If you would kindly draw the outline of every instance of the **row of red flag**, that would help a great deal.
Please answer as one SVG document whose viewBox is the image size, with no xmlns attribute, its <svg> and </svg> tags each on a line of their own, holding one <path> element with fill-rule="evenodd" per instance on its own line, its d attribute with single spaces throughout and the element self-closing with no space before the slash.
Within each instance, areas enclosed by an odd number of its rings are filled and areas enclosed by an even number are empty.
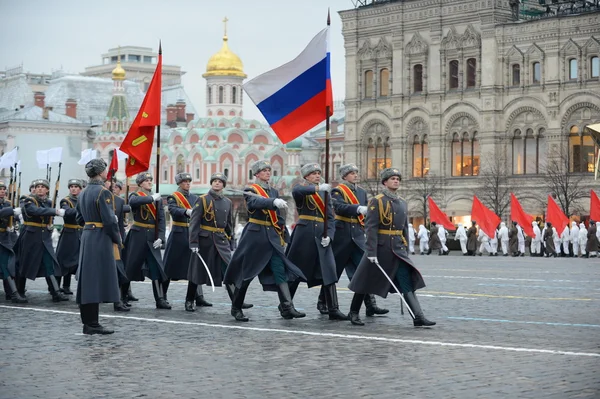
<svg viewBox="0 0 600 399">
<path fill-rule="evenodd" d="M 474 195 L 471 215 L 471 219 L 477 222 L 481 230 L 485 232 L 488 236 L 493 237 L 494 232 L 501 221 L 501 218 L 488 208 Z M 511 192 L 511 211 L 510 220 L 518 223 L 526 234 L 530 237 L 534 235 L 532 224 L 534 217 L 524 211 L 521 205 L 514 194 Z M 549 194 L 545 221 L 550 223 L 561 233 L 569 223 L 569 219 Z M 455 226 L 450 222 L 449 218 L 437 205 L 431 197 L 428 198 L 430 221 L 441 225 L 450 230 L 454 230 Z M 596 221 L 600 220 L 600 200 L 594 191 L 591 189 L 590 219 Z"/>
</svg>

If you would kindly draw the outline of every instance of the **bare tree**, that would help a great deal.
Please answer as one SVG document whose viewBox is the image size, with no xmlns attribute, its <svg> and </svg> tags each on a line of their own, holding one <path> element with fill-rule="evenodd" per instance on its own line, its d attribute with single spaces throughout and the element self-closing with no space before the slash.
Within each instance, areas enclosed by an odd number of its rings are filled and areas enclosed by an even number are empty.
<svg viewBox="0 0 600 399">
<path fill-rule="evenodd" d="M 547 191 L 552 195 L 567 216 L 581 212 L 583 210 L 578 201 L 589 196 L 589 192 L 584 183 L 585 177 L 583 174 L 570 172 L 570 161 L 569 152 L 561 146 L 559 150 L 553 152 L 548 155 L 545 165 L 541 166 L 544 174 L 544 180 Z"/>
<path fill-rule="evenodd" d="M 472 191 L 479 198 L 483 204 L 500 216 L 507 210 L 510 204 L 510 194 L 516 190 L 509 182 L 509 168 L 507 160 L 504 154 L 492 154 L 488 153 L 483 158 L 482 166 L 478 178 L 478 186 Z"/>
<path fill-rule="evenodd" d="M 429 210 L 427 198 L 430 196 L 435 200 L 442 200 L 442 188 L 443 182 L 441 178 L 430 172 L 422 177 L 414 177 L 407 181 L 405 193 L 406 193 L 408 204 L 415 204 L 415 215 L 423 217 L 425 222 L 427 221 Z"/>
</svg>

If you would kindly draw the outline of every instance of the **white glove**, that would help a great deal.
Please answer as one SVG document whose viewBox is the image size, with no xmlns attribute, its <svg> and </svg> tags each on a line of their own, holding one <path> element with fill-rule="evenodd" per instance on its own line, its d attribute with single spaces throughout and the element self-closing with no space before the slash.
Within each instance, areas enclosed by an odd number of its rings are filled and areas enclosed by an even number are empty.
<svg viewBox="0 0 600 399">
<path fill-rule="evenodd" d="M 48 231 L 52 231 L 54 230 L 54 226 L 51 224 L 46 226 Z"/>
<path fill-rule="evenodd" d="M 118 223 L 119 221 L 118 217 L 119 216 L 115 215 L 114 216 L 115 223 Z"/>
<path fill-rule="evenodd" d="M 326 237 L 321 239 L 321 244 L 323 247 L 327 247 L 330 243 L 331 242 L 331 238 L 330 237 Z"/>
<path fill-rule="evenodd" d="M 199 252 L 199 248 L 195 247 L 193 247 L 192 249 L 191 247 L 191 252 L 193 253 L 197 253 Z"/>
<path fill-rule="evenodd" d="M 368 260 L 373 263 L 378 264 L 379 262 L 378 263 L 378 259 L 375 255 L 375 257 L 367 257 Z"/>
<path fill-rule="evenodd" d="M 16 207 L 18 208 L 14 208 L 13 213 L 14 211 L 14 216 L 18 216 L 22 215 L 22 211 L 20 207 Z"/>
<path fill-rule="evenodd" d="M 161 194 L 159 193 L 154 193 L 156 194 L 152 194 L 153 201 L 159 201 L 157 200 L 161 199 Z"/>
<path fill-rule="evenodd" d="M 189 217 L 191 217 L 192 211 L 192 209 L 186 209 L 185 214 Z"/>
<path fill-rule="evenodd" d="M 273 203 L 273 205 L 280 209 L 287 209 L 288 207 L 286 201 L 280 198 L 276 198 Z"/>
<path fill-rule="evenodd" d="M 12 225 L 11 227 L 7 227 L 7 231 L 11 233 L 15 231 L 15 229 Z"/>
<path fill-rule="evenodd" d="M 322 183 L 324 184 L 319 184 L 319 191 L 325 191 L 330 192 L 332 188 L 330 184 L 326 183 Z"/>
<path fill-rule="evenodd" d="M 362 206 L 362 205 L 358 207 L 357 212 L 359 214 L 365 215 L 367 214 L 367 210 L 368 210 L 367 206 Z"/>
<path fill-rule="evenodd" d="M 56 213 L 57 213 L 58 216 L 63 217 L 65 214 L 65 210 L 63 209 L 58 209 Z"/>
<path fill-rule="evenodd" d="M 160 238 L 156 240 L 155 240 L 153 244 L 153 248 L 156 249 L 160 248 L 162 244 L 162 240 Z"/>
</svg>

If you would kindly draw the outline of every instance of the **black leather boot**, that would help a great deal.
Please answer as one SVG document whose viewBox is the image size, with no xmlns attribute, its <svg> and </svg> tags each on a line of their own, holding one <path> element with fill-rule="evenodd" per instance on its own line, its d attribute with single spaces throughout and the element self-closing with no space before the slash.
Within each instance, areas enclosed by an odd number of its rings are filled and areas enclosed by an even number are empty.
<svg viewBox="0 0 600 399">
<path fill-rule="evenodd" d="M 28 303 L 28 301 L 25 297 L 20 295 L 18 291 L 14 280 L 11 276 L 7 276 L 4 280 L 5 284 L 6 284 L 4 289 L 9 288 L 9 292 L 10 298 L 13 303 Z"/>
<path fill-rule="evenodd" d="M 195 306 L 194 301 L 187 301 L 186 299 L 185 304 L 185 311 L 191 312 L 195 312 L 196 310 Z"/>
<path fill-rule="evenodd" d="M 124 305 L 125 304 L 121 301 L 117 302 L 116 301 L 113 305 L 114 311 L 119 312 L 129 312 L 130 310 L 130 308 Z"/>
<path fill-rule="evenodd" d="M 369 318 L 375 315 L 381 315 L 389 313 L 389 309 L 380 308 L 377 306 L 375 296 L 372 294 L 367 294 L 369 295 L 365 295 L 364 301 L 366 308 L 366 314 Z"/>
<path fill-rule="evenodd" d="M 25 292 L 26 290 L 26 281 L 27 281 L 26 277 L 17 277 L 16 280 L 17 290 L 20 295 L 25 298 L 26 298 Z"/>
<path fill-rule="evenodd" d="M 359 316 L 359 312 L 355 312 L 351 310 L 349 313 L 348 317 L 353 325 L 365 326 L 364 325 L 364 321 L 363 323 Z"/>
<path fill-rule="evenodd" d="M 5 299 L 8 300 L 6 301 L 11 300 L 11 291 L 6 278 L 4 278 L 3 280 L 3 284 L 5 295 Z"/>
<path fill-rule="evenodd" d="M 317 309 L 322 315 L 326 315 L 329 313 L 328 310 L 326 303 L 325 296 L 325 291 L 323 286 L 321 286 L 321 287 L 317 303 Z"/>
<path fill-rule="evenodd" d="M 55 276 L 51 275 L 52 276 L 46 277 L 46 279 L 50 293 L 51 293 L 53 302 L 68 301 L 69 299 L 70 298 L 61 292 L 60 292 L 58 284 L 56 279 Z"/>
<path fill-rule="evenodd" d="M 336 288 L 335 284 L 331 284 L 325 287 L 325 297 L 327 305 L 329 317 L 329 320 L 349 320 L 348 316 L 340 312 Z"/>
<path fill-rule="evenodd" d="M 167 298 L 168 289 L 170 285 L 170 279 L 166 279 L 168 280 L 161 282 L 161 284 L 163 292 L 163 296 L 166 302 L 167 301 L 168 303 L 168 296 Z"/>
<path fill-rule="evenodd" d="M 164 299 L 163 291 L 162 290 L 162 286 L 159 280 L 152 280 L 153 293 L 155 298 L 156 304 L 156 308 L 159 309 L 165 309 L 169 310 L 171 309 L 171 305 Z"/>
<path fill-rule="evenodd" d="M 430 321 L 426 319 L 420 306 L 420 304 L 414 292 L 409 292 L 404 294 L 404 298 L 406 302 L 412 311 L 414 315 L 413 325 L 416 327 L 427 327 L 431 326 L 436 325 L 436 322 Z"/>
<path fill-rule="evenodd" d="M 231 284 L 226 284 L 225 287 L 229 297 L 232 302 L 233 302 L 234 295 L 235 291 L 235 285 Z M 249 309 L 253 307 L 253 304 L 242 303 L 241 309 Z M 212 305 L 213 304 L 209 305 L 212 306 Z"/>
<path fill-rule="evenodd" d="M 63 277 L 63 286 L 61 290 L 65 295 L 73 295 L 73 293 L 70 289 L 71 279 L 71 274 L 68 274 Z"/>
<path fill-rule="evenodd" d="M 196 306 L 201 307 L 211 307 L 214 305 L 213 304 L 205 300 L 203 293 L 202 286 L 198 285 L 196 294 L 195 301 Z"/>
<path fill-rule="evenodd" d="M 250 283 L 249 281 L 244 281 L 241 288 L 235 288 L 232 304 L 231 310 L 231 314 L 235 319 L 236 321 L 247 322 L 250 320 L 243 314 L 242 308 L 241 308 L 245 298 L 246 293 Z"/>
<path fill-rule="evenodd" d="M 132 293 L 131 287 L 131 283 L 127 283 L 127 301 L 139 301 L 139 299 L 135 297 Z"/>
<path fill-rule="evenodd" d="M 282 317 L 285 319 L 302 318 L 306 316 L 306 314 L 298 311 L 295 308 L 292 301 L 288 283 L 282 283 L 277 286 L 280 303 L 278 308 Z"/>
</svg>

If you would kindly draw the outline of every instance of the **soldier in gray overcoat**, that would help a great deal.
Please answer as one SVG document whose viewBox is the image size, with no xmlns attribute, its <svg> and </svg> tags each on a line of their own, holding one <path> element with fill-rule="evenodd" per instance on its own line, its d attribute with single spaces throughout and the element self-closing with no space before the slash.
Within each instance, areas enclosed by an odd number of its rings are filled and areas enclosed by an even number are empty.
<svg viewBox="0 0 600 399">
<path fill-rule="evenodd" d="M 438 235 L 439 229 L 436 222 L 431 222 L 430 232 L 429 243 L 429 253 L 430 253 L 434 250 L 438 250 L 438 255 L 442 255 L 443 254 L 441 241 Z"/>
<path fill-rule="evenodd" d="M 161 253 L 161 247 L 165 241 L 165 217 L 160 193 L 151 193 L 153 177 L 149 172 L 139 173 L 135 180 L 141 190 L 130 194 L 129 201 L 134 221 L 126 237 L 124 256 L 125 267 L 127 274 L 127 278 L 131 281 L 144 281 L 145 277 L 149 277 L 152 281 L 153 292 L 157 309 L 171 309 L 171 305 L 167 301 L 164 296 L 162 283 L 168 279 L 165 273 Z M 158 222 L 158 239 L 155 229 Z"/>
<path fill-rule="evenodd" d="M 554 243 L 554 236 L 553 238 L 554 233 L 551 222 L 546 222 L 546 227 L 544 231 L 544 235 L 545 257 L 557 257 L 557 255 Z M 588 231 L 588 243 L 590 238 L 589 233 L 592 229 L 592 222 L 590 222 L 590 228 Z M 595 235 L 595 228 L 594 230 L 594 237 Z M 589 244 L 588 247 L 589 249 Z"/>
<path fill-rule="evenodd" d="M 469 255 L 474 256 L 476 255 L 478 243 L 478 233 L 476 225 L 477 225 L 476 221 L 472 221 L 472 225 L 467 231 L 467 250 Z"/>
<path fill-rule="evenodd" d="M 21 214 L 21 208 L 13 208 L 10 202 L 6 197 L 7 187 L 4 182 L 0 182 L 0 278 L 2 278 L 5 292 L 5 298 L 15 303 L 27 303 L 27 299 L 21 296 L 18 292 L 14 278 L 16 273 L 15 262 L 16 257 L 13 248 L 14 242 L 11 235 L 14 231 L 14 218 Z"/>
<path fill-rule="evenodd" d="M 344 181 L 331 191 L 331 197 L 335 213 L 335 221 L 336 233 L 332 245 L 337 271 L 338 281 L 345 269 L 349 280 L 351 280 L 365 252 L 365 242 L 364 221 L 367 211 L 367 192 L 357 184 L 359 180 L 358 167 L 354 164 L 348 164 L 339 167 L 339 176 Z M 366 315 L 370 316 L 387 314 L 390 310 L 377 307 L 374 294 L 365 295 Z M 325 291 L 322 285 L 317 304 L 317 308 L 321 314 L 329 314 L 325 302 Z"/>
<path fill-rule="evenodd" d="M 262 159 L 252 164 L 251 169 L 256 181 L 244 189 L 246 205 L 249 215 L 249 220 L 244 228 L 236 249 L 225 273 L 224 283 L 235 285 L 235 291 L 232 303 L 231 313 L 237 321 L 249 321 L 242 311 L 247 290 L 252 280 L 258 276 L 264 291 L 272 291 L 277 290 L 280 302 L 279 309 L 282 317 L 286 319 L 305 317 L 304 313 L 297 311 L 293 305 L 290 285 L 297 280 L 306 281 L 302 271 L 286 257 L 284 253 L 286 243 L 290 240 L 281 210 L 287 209 L 287 203 L 279 197 L 278 190 L 272 187 L 269 183 L 271 176 L 271 163 Z"/>
<path fill-rule="evenodd" d="M 334 238 L 335 230 L 334 215 L 330 200 L 327 204 L 327 209 L 324 201 L 326 193 L 331 192 L 331 187 L 328 183 L 320 184 L 322 169 L 317 163 L 305 164 L 301 169 L 301 174 L 306 181 L 305 185 L 298 185 L 293 188 L 292 195 L 295 201 L 299 219 L 292 234 L 290 244 L 287 250 L 287 255 L 290 260 L 299 267 L 307 278 L 308 288 L 322 284 L 325 292 L 325 299 L 330 320 L 347 320 L 347 316 L 340 312 L 335 283 L 339 280 L 331 243 Z M 328 226 L 325 238 L 324 236 L 324 217 L 328 218 Z M 297 287 L 298 281 L 291 290 L 293 296 Z"/>
<path fill-rule="evenodd" d="M 593 257 L 597 256 L 597 252 L 599 248 L 599 243 L 597 235 L 597 230 L 596 221 L 590 219 L 589 223 L 589 227 L 587 235 L 586 250 L 586 257 Z"/>
<path fill-rule="evenodd" d="M 71 295 L 74 293 L 70 290 L 71 276 L 76 273 L 78 264 L 80 240 L 83 226 L 77 225 L 76 216 L 77 212 L 76 207 L 78 201 L 78 197 L 83 187 L 83 183 L 78 179 L 70 179 L 68 182 L 69 195 L 60 201 L 60 208 L 65 210 L 64 221 L 63 228 L 57 245 L 56 254 L 61 270 L 60 276 L 63 276 L 63 287 L 61 290 L 64 294 Z M 61 277 L 57 277 L 57 281 L 60 286 L 60 281 Z"/>
<path fill-rule="evenodd" d="M 518 235 L 517 222 L 513 220 L 512 225 L 512 226 L 509 230 L 508 234 L 509 238 L 509 249 L 510 255 L 514 257 L 519 256 L 518 241 Z"/>
<path fill-rule="evenodd" d="M 107 164 L 101 159 L 93 159 L 85 165 L 86 174 L 90 178 L 86 189 L 81 193 L 76 207 L 77 213 L 76 217 L 77 223 L 84 226 L 81 238 L 81 245 L 79 253 L 79 266 L 76 276 L 78 281 L 76 299 L 79 305 L 84 334 L 111 334 L 115 331 L 106 328 L 99 324 L 99 303 L 114 303 L 119 301 L 120 296 L 115 257 L 119 252 L 119 248 L 122 244 L 117 218 L 114 212 L 115 208 L 114 195 L 103 186 L 107 176 Z"/>
<path fill-rule="evenodd" d="M 46 179 L 38 179 L 33 182 L 35 194 L 24 199 L 22 208 L 24 220 L 19 239 L 20 243 L 19 251 L 18 290 L 23 297 L 27 278 L 33 280 L 37 277 L 45 277 L 54 302 L 65 301 L 70 299 L 60 291 L 55 275 L 60 275 L 60 268 L 53 248 L 51 235 L 53 230 L 52 220 L 54 216 L 64 216 L 65 212 L 63 209 L 54 209 L 48 195 L 50 185 Z"/>
<path fill-rule="evenodd" d="M 408 209 L 406 201 L 400 197 L 398 191 L 401 179 L 401 174 L 397 168 L 387 168 L 381 172 L 381 181 L 385 188 L 382 193 L 371 199 L 366 219 L 366 252 L 349 286 L 351 290 L 355 292 L 352 302 L 349 317 L 353 325 L 364 325 L 359 316 L 359 311 L 365 294 L 373 293 L 386 298 L 388 293 L 396 291 L 388 280 L 394 281 L 395 286 L 402 292 L 406 302 L 415 316 L 413 323 L 415 327 L 430 326 L 437 324 L 426 319 L 421 308 L 415 293 L 417 289 L 424 288 L 425 284 L 421 274 L 409 259 L 407 238 L 408 232 Z"/>
</svg>

